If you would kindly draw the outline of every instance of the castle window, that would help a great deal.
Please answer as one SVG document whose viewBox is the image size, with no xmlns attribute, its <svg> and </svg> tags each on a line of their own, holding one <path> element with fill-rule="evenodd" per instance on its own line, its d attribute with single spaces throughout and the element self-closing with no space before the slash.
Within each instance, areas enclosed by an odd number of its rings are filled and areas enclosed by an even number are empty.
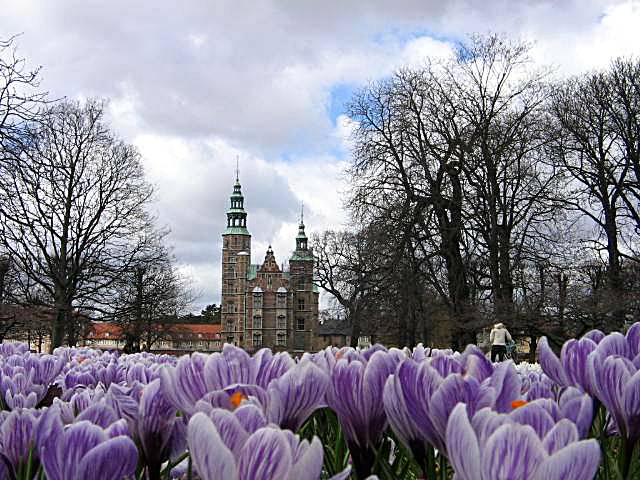
<svg viewBox="0 0 640 480">
<path fill-rule="evenodd" d="M 302 331 L 305 330 L 305 323 L 304 318 L 297 318 L 296 325 L 296 327 L 298 331 Z"/>
<path fill-rule="evenodd" d="M 276 345 L 279 346 L 286 346 L 286 334 L 283 332 L 278 332 L 276 336 Z"/>
<path fill-rule="evenodd" d="M 263 300 L 262 293 L 254 293 L 253 296 L 253 308 L 256 309 L 261 309 L 263 304 Z"/>
<path fill-rule="evenodd" d="M 286 329 L 286 316 L 284 315 L 279 315 L 277 319 L 277 328 L 282 330 Z"/>
<path fill-rule="evenodd" d="M 277 297 L 277 308 L 286 308 L 286 293 L 282 292 L 278 292 Z"/>
<path fill-rule="evenodd" d="M 253 317 L 253 328 L 256 329 L 262 329 L 262 317 L 258 315 L 257 315 Z"/>
<path fill-rule="evenodd" d="M 270 290 L 272 286 L 272 275 L 268 275 L 267 277 L 267 281 L 268 287 Z"/>
<path fill-rule="evenodd" d="M 261 347 L 262 345 L 262 334 L 258 333 L 254 333 L 253 336 L 253 346 L 257 348 Z"/>
<path fill-rule="evenodd" d="M 304 298 L 298 298 L 298 310 L 300 311 L 304 311 L 305 309 L 305 302 Z"/>
</svg>

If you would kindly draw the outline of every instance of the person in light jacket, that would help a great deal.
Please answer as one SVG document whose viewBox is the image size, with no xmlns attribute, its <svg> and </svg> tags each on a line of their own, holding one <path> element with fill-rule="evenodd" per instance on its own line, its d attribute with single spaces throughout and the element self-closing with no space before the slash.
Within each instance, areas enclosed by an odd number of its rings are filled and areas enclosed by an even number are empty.
<svg viewBox="0 0 640 480">
<path fill-rule="evenodd" d="M 496 323 L 490 333 L 491 353 L 491 361 L 495 362 L 497 357 L 499 361 L 504 361 L 507 350 L 506 346 L 508 341 L 509 342 L 513 341 L 511 335 L 502 323 Z"/>
</svg>

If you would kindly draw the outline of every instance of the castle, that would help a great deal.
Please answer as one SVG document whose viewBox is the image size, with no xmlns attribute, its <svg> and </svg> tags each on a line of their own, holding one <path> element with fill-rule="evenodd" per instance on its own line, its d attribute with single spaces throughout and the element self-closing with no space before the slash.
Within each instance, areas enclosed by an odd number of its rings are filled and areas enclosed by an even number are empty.
<svg viewBox="0 0 640 480">
<path fill-rule="evenodd" d="M 271 246 L 267 249 L 264 261 L 261 265 L 251 264 L 251 236 L 247 228 L 247 215 L 238 174 L 237 174 L 227 216 L 227 225 L 222 236 L 222 286 L 221 307 L 222 337 L 226 342 L 242 347 L 251 352 L 263 347 L 294 352 L 310 351 L 313 347 L 313 336 L 318 324 L 318 289 L 313 283 L 314 256 L 309 248 L 302 213 L 300 221 L 295 250 L 289 260 L 289 271 L 285 271 L 278 266 Z"/>
</svg>

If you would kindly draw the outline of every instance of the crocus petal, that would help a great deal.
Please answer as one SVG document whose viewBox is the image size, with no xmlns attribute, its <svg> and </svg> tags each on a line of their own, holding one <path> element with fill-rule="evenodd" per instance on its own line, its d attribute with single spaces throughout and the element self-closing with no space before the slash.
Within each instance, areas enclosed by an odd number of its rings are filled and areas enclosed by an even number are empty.
<svg viewBox="0 0 640 480">
<path fill-rule="evenodd" d="M 580 438 L 585 438 L 590 431 L 593 419 L 593 399 L 588 395 L 584 394 L 576 397 L 569 397 L 564 403 L 561 396 L 561 407 L 562 416 L 572 421 L 577 427 Z"/>
<path fill-rule="evenodd" d="M 593 341 L 597 344 L 605 337 L 605 334 L 601 331 L 597 329 L 593 329 L 584 334 L 582 338 L 587 338 Z"/>
<path fill-rule="evenodd" d="M 434 425 L 428 414 L 431 397 L 443 380 L 438 372 L 429 366 L 427 362 L 418 363 L 411 359 L 407 359 L 398 366 L 395 375 L 390 376 L 384 388 L 383 397 L 385 410 L 392 428 L 407 447 L 415 448 L 415 444 L 428 442 L 440 449 L 444 449 L 440 436 L 436 434 Z"/>
<path fill-rule="evenodd" d="M 446 356 L 442 355 L 431 359 L 429 364 L 433 368 L 444 378 L 453 373 L 462 373 L 462 367 L 457 360 L 450 356 Z"/>
<path fill-rule="evenodd" d="M 512 362 L 501 362 L 495 369 L 493 374 L 490 379 L 490 383 L 497 393 L 495 403 L 495 410 L 500 413 L 509 413 L 512 409 L 512 402 L 520 398 L 522 382 L 520 377 L 515 369 Z"/>
<path fill-rule="evenodd" d="M 106 440 L 107 437 L 102 428 L 88 421 L 81 421 L 67 427 L 62 437 L 62 469 L 65 478 L 75 479 L 81 462 L 84 457 L 90 450 Z"/>
<path fill-rule="evenodd" d="M 464 369 L 467 374 L 473 376 L 480 382 L 481 382 L 492 375 L 494 369 L 493 365 L 489 359 L 476 347 L 472 349 L 470 345 L 465 351 L 464 364 Z"/>
<path fill-rule="evenodd" d="M 589 356 L 589 367 L 596 393 L 601 402 L 605 405 L 616 422 L 618 428 L 624 429 L 625 427 L 623 408 L 623 390 L 635 368 L 627 358 L 617 356 L 607 357 L 603 359 L 594 352 Z M 608 339 L 605 338 L 600 345 Z"/>
<path fill-rule="evenodd" d="M 257 405 L 246 403 L 239 407 L 234 411 L 234 415 L 245 430 L 250 434 L 261 428 L 266 427 L 268 422 L 263 412 Z"/>
<path fill-rule="evenodd" d="M 271 381 L 280 377 L 288 370 L 294 366 L 295 362 L 291 357 L 288 352 L 282 352 L 272 355 L 270 350 L 265 348 L 258 352 L 254 356 L 254 360 L 258 365 L 258 370 L 256 376 L 256 384 L 263 388 L 267 388 Z M 263 352 L 264 357 L 267 357 L 266 353 L 268 352 L 268 362 L 260 358 L 260 352 Z"/>
<path fill-rule="evenodd" d="M 255 363 L 248 353 L 241 348 L 225 343 L 222 353 L 216 353 L 212 354 L 208 357 L 204 366 L 204 376 L 208 390 L 219 390 L 233 384 L 254 384 L 257 372 L 257 367 Z"/>
<path fill-rule="evenodd" d="M 562 419 L 547 433 L 543 440 L 543 444 L 548 454 L 552 454 L 570 444 L 579 440 L 578 431 L 575 425 L 570 420 Z"/>
<path fill-rule="evenodd" d="M 632 376 L 624 387 L 623 393 L 622 406 L 625 418 L 626 428 L 628 437 L 633 441 L 637 440 L 640 436 L 640 370 Z"/>
<path fill-rule="evenodd" d="M 139 414 L 137 426 L 137 431 L 139 439 L 147 461 L 151 465 L 158 465 L 167 460 L 168 451 L 167 447 L 173 428 L 173 424 L 176 420 L 176 409 L 167 399 L 164 394 L 159 380 L 154 380 L 145 387 L 139 405 Z"/>
<path fill-rule="evenodd" d="M 629 329 L 626 334 L 626 338 L 630 351 L 630 355 L 632 359 L 640 353 L 640 322 L 635 322 Z"/>
<path fill-rule="evenodd" d="M 179 358 L 176 367 L 164 367 L 160 372 L 162 388 L 169 401 L 178 409 L 190 415 L 194 412 L 194 407 L 197 401 L 201 399 L 208 391 L 205 382 L 203 372 L 207 356 L 199 353 L 195 353 L 190 356 L 185 355 Z"/>
<path fill-rule="evenodd" d="M 8 458 L 16 469 L 19 463 L 27 459 L 29 451 L 33 444 L 34 430 L 36 419 L 28 410 L 15 410 L 9 414 L 0 427 L 2 448 L 2 453 Z"/>
<path fill-rule="evenodd" d="M 539 362 L 544 372 L 559 385 L 563 386 L 567 386 L 568 382 L 563 368 L 560 361 L 548 344 L 547 337 L 542 337 L 538 344 L 538 348 Z"/>
<path fill-rule="evenodd" d="M 472 377 L 465 379 L 459 374 L 453 374 L 445 378 L 431 398 L 429 412 L 429 416 L 435 428 L 436 434 L 444 438 L 445 433 L 449 416 L 455 406 L 460 402 L 467 404 L 474 402 L 478 387 L 477 381 Z"/>
<path fill-rule="evenodd" d="M 86 409 L 80 413 L 76 419 L 78 421 L 86 420 L 102 428 L 106 428 L 117 420 L 118 418 L 112 408 L 103 403 L 96 403 L 91 405 Z"/>
<path fill-rule="evenodd" d="M 596 350 L 597 354 L 601 359 L 610 356 L 617 355 L 631 359 L 631 352 L 626 339 L 620 332 L 613 332 L 603 338 L 599 343 Z"/>
<path fill-rule="evenodd" d="M 211 419 L 221 439 L 225 444 L 234 454 L 236 460 L 239 458 L 241 450 L 249 435 L 244 427 L 243 427 L 235 414 L 229 411 L 221 409 L 215 409 L 210 414 Z M 256 408 L 254 405 L 250 408 Z M 245 409 L 244 405 L 241 409 Z"/>
<path fill-rule="evenodd" d="M 121 436 L 107 440 L 88 452 L 81 461 L 78 467 L 77 479 L 84 479 L 107 480 L 121 480 L 125 478 L 133 478 L 136 468 L 138 460 L 138 452 L 136 446 L 130 438 Z"/>
<path fill-rule="evenodd" d="M 458 403 L 452 412 L 449 418 L 446 430 L 446 437 L 449 459 L 456 473 L 456 478 L 460 480 L 474 480 L 480 470 L 480 451 L 477 438 L 468 418 L 466 406 L 462 403 Z"/>
<path fill-rule="evenodd" d="M 319 479 L 322 472 L 323 460 L 323 448 L 320 440 L 316 437 L 314 437 L 309 445 L 308 443 L 299 458 L 297 458 L 290 471 L 288 478 L 288 480 L 305 480 L 303 479 L 315 480 Z"/>
<path fill-rule="evenodd" d="M 591 339 L 584 338 L 579 340 L 572 339 L 565 342 L 562 348 L 561 357 L 561 361 L 566 378 L 569 384 L 581 387 L 583 390 L 591 392 L 591 390 L 587 375 L 587 356 L 598 347 Z"/>
<path fill-rule="evenodd" d="M 546 457 L 546 453 L 535 431 L 527 425 L 507 424 L 497 429 L 487 442 L 483 449 L 482 466 L 482 479 L 487 480 L 499 479 L 520 480 L 528 480 L 532 478 L 542 460 Z"/>
<path fill-rule="evenodd" d="M 514 423 L 510 416 L 506 414 L 499 414 L 489 408 L 483 408 L 474 415 L 471 420 L 472 425 L 481 445 L 484 445 L 489 437 L 500 427 L 505 424 Z"/>
<path fill-rule="evenodd" d="M 63 480 L 64 476 L 61 459 L 58 454 L 62 449 L 61 443 L 63 434 L 63 425 L 59 414 L 60 410 L 56 405 L 52 405 L 42 414 L 36 427 L 35 437 L 40 459 L 44 470 L 49 480 Z"/>
<path fill-rule="evenodd" d="M 199 412 L 194 415 L 189 422 L 188 429 L 187 440 L 194 467 L 199 476 L 204 480 L 217 480 L 221 479 L 230 480 L 235 480 L 238 478 L 234 456 L 221 439 L 212 421 L 208 418 L 206 414 Z"/>
<path fill-rule="evenodd" d="M 550 414 L 546 410 L 536 403 L 530 403 L 514 410 L 510 415 L 511 419 L 518 423 L 531 426 L 535 430 L 538 437 L 543 438 L 554 425 L 554 421 Z"/>
<path fill-rule="evenodd" d="M 537 471 L 534 478 L 538 480 L 592 479 L 594 477 L 599 465 L 601 456 L 599 444 L 595 439 L 591 439 L 572 443 L 566 447 L 558 451 L 543 461 Z"/>
<path fill-rule="evenodd" d="M 292 466 L 291 448 L 283 432 L 277 429 L 267 427 L 259 430 L 250 436 L 242 450 L 238 467 L 239 480 L 261 480 L 286 479 Z"/>
<path fill-rule="evenodd" d="M 104 431 L 108 438 L 113 438 L 119 436 L 129 436 L 130 432 L 126 420 L 121 419 L 109 425 Z"/>
<path fill-rule="evenodd" d="M 323 405 L 326 391 L 329 385 L 329 379 L 326 373 L 311 362 L 305 362 L 290 369 L 278 379 L 272 381 L 268 388 L 269 402 L 268 400 L 267 419 L 283 428 L 288 429 L 294 432 L 307 420 L 316 409 Z"/>
</svg>

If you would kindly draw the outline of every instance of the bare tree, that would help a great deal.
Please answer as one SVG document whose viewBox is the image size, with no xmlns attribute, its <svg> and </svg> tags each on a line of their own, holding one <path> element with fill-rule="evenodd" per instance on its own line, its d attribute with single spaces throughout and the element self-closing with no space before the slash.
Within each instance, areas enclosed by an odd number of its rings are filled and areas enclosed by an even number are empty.
<svg viewBox="0 0 640 480">
<path fill-rule="evenodd" d="M 546 111 L 546 104 L 550 94 L 546 81 L 549 70 L 534 67 L 528 56 L 529 47 L 528 43 L 508 41 L 498 36 L 493 35 L 488 37 L 478 37 L 460 47 L 456 64 L 452 67 L 445 67 L 445 76 L 455 88 L 448 95 L 457 106 L 461 123 L 468 133 L 465 146 L 466 156 L 460 158 L 460 166 L 465 179 L 465 229 L 485 254 L 494 313 L 500 320 L 509 323 L 514 313 L 514 294 L 517 287 L 513 274 L 540 238 L 540 227 L 544 228 L 559 208 L 554 200 L 558 185 L 557 173 L 546 162 L 544 147 L 548 141 Z"/>
<path fill-rule="evenodd" d="M 0 240 L 26 277 L 45 292 L 55 312 L 51 348 L 61 345 L 66 333 L 69 344 L 75 344 L 77 334 L 73 329 L 72 312 L 78 308 L 90 308 L 107 287 L 129 268 L 143 245 L 139 242 L 138 233 L 145 230 L 152 221 L 145 209 L 153 191 L 145 180 L 138 153 L 135 148 L 117 139 L 109 130 L 104 121 L 104 104 L 92 100 L 83 104 L 65 101 L 48 108 L 39 123 L 28 128 L 21 144 L 7 150 L 8 154 L 0 165 L 0 194 L 4 199 L 0 206 Z"/>
<path fill-rule="evenodd" d="M 376 311 L 375 300 L 379 295 L 374 277 L 376 266 L 369 257 L 368 240 L 366 234 L 360 233 L 333 231 L 327 231 L 319 235 L 314 235 L 312 239 L 313 252 L 316 259 L 314 275 L 314 282 L 333 297 L 341 307 L 345 322 L 351 327 L 351 346 L 357 346 L 358 339 L 362 334 L 370 335 L 376 331 L 369 322 L 373 320 L 371 314 Z"/>
<path fill-rule="evenodd" d="M 0 152 L 5 145 L 19 141 L 24 126 L 35 119 L 46 100 L 46 92 L 38 92 L 39 82 L 39 74 L 40 68 L 29 69 L 24 58 L 20 57 L 17 53 L 15 42 L 16 36 L 6 39 L 0 39 Z"/>
<path fill-rule="evenodd" d="M 123 274 L 114 285 L 115 295 L 110 299 L 114 310 L 105 317 L 121 327 L 125 343 L 124 348 L 126 352 L 149 350 L 161 340 L 169 338 L 181 329 L 177 323 L 179 316 L 184 315 L 197 296 L 188 279 L 179 273 L 173 258 L 162 242 L 165 232 L 161 232 L 154 236 L 145 249 Z"/>
<path fill-rule="evenodd" d="M 619 152 L 629 170 L 621 187 L 620 195 L 625 208 L 624 215 L 628 216 L 635 225 L 635 233 L 640 235 L 640 60 L 625 59 L 619 58 L 613 62 L 608 72 L 608 80 L 611 85 L 613 100 L 609 107 L 611 125 L 616 134 L 620 145 Z M 636 256 L 630 258 L 636 261 L 640 257 Z M 637 244 L 632 246 L 638 248 Z"/>
<path fill-rule="evenodd" d="M 623 258 L 634 260 L 630 252 L 637 234 L 637 195 L 639 190 L 635 167 L 638 157 L 638 130 L 640 111 L 638 107 L 640 91 L 634 89 L 632 82 L 637 81 L 638 69 L 631 64 L 620 61 L 613 64 L 613 71 L 594 72 L 583 77 L 569 79 L 559 86 L 554 94 L 551 110 L 557 123 L 557 137 L 554 150 L 557 165 L 566 177 L 566 192 L 563 201 L 566 208 L 576 213 L 584 219 L 586 228 L 594 226 L 595 236 L 590 237 L 597 258 L 602 258 L 606 266 L 605 276 L 606 282 L 596 282 L 595 287 L 608 298 L 614 299 L 624 294 Z M 610 305 L 613 321 L 611 327 L 620 328 L 625 314 L 615 300 Z"/>
</svg>

